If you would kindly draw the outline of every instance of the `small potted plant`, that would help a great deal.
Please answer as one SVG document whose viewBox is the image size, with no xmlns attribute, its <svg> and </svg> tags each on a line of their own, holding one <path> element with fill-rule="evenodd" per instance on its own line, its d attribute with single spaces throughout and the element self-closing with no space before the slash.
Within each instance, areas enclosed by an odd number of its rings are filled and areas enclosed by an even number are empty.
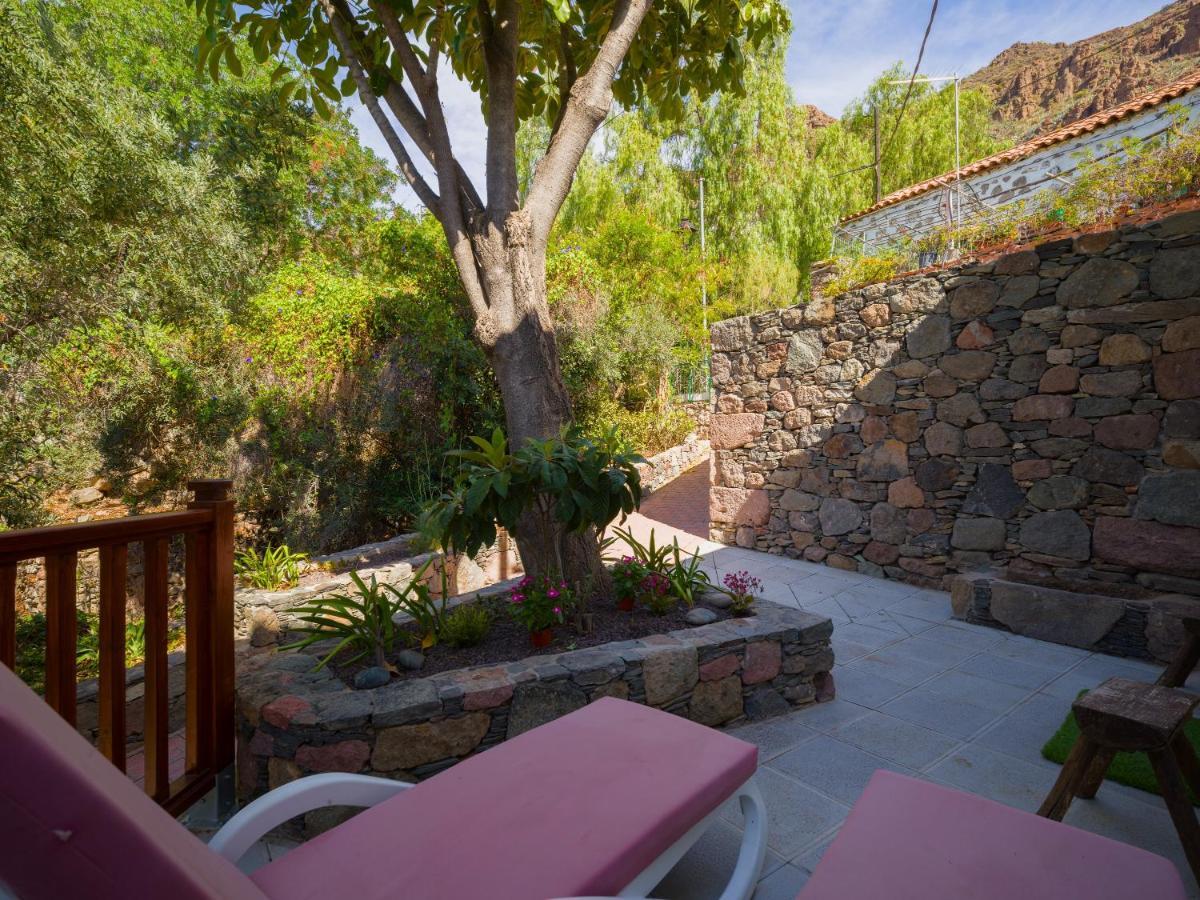
<svg viewBox="0 0 1200 900">
<path fill-rule="evenodd" d="M 744 617 L 754 614 L 753 607 L 756 592 L 760 591 L 762 587 L 761 580 L 751 575 L 745 570 L 726 574 L 723 580 L 725 591 L 731 599 L 730 608 L 731 614 L 736 617 Z"/>
<path fill-rule="evenodd" d="M 510 612 L 515 620 L 526 627 L 529 632 L 532 645 L 539 648 L 549 645 L 553 636 L 553 627 L 564 622 L 564 609 L 570 608 L 572 597 L 565 581 L 557 580 L 544 576 L 537 578 L 527 575 L 509 592 Z"/>
<path fill-rule="evenodd" d="M 617 603 L 618 609 L 628 612 L 632 612 L 638 594 L 641 589 L 642 582 L 646 575 L 646 570 L 634 557 L 626 555 L 612 568 L 612 575 L 617 597 Z"/>
<path fill-rule="evenodd" d="M 662 616 L 669 612 L 676 604 L 676 598 L 671 592 L 671 584 L 667 577 L 657 572 L 648 572 L 642 579 L 639 586 L 639 597 L 642 603 L 655 615 Z"/>
</svg>

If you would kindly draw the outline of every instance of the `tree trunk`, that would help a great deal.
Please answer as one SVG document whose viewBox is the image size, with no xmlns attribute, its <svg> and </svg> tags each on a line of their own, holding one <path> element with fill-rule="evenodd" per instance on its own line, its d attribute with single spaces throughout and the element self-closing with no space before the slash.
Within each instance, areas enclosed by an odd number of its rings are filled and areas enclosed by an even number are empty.
<svg viewBox="0 0 1200 900">
<path fill-rule="evenodd" d="M 509 444 L 516 449 L 529 440 L 554 437 L 574 419 L 571 402 L 561 371 L 555 336 L 546 301 L 544 256 L 528 247 L 527 219 L 519 213 L 511 215 L 504 237 L 505 253 L 489 252 L 496 243 L 476 247 L 485 286 L 494 313 L 493 330 L 485 346 L 497 379 L 504 406 Z M 608 596 L 610 588 L 593 529 L 581 534 L 567 533 L 556 519 L 532 512 L 523 517 L 514 535 L 527 573 L 560 577 L 584 592 Z M 504 315 L 506 305 L 512 314 Z"/>
</svg>

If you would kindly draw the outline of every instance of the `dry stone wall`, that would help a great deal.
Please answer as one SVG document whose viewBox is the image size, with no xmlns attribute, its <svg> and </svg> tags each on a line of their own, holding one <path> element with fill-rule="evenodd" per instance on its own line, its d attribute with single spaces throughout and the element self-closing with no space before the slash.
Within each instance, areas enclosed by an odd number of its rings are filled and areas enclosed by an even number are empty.
<svg viewBox="0 0 1200 900">
<path fill-rule="evenodd" d="M 715 411 L 709 428 L 714 454 L 711 516 L 713 539 L 914 582 L 941 585 L 947 575 L 991 566 L 1023 578 L 1127 583 L 1132 590 L 1200 594 L 1200 212 L 1188 212 L 1145 225 L 1045 242 L 995 259 L 879 284 L 793 308 L 723 321 L 712 328 Z"/>
</svg>

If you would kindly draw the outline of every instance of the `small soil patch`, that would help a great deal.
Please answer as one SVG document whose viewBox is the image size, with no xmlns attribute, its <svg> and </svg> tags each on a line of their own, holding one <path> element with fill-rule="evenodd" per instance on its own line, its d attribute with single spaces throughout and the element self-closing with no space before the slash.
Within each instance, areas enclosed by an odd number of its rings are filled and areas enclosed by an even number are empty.
<svg viewBox="0 0 1200 900">
<path fill-rule="evenodd" d="M 493 624 L 483 642 L 473 647 L 457 647 L 441 644 L 424 651 L 425 663 L 419 670 L 402 670 L 393 679 L 421 678 L 449 670 L 510 662 L 533 656 L 549 655 L 689 628 L 686 620 L 687 609 L 679 607 L 662 616 L 655 615 L 640 606 L 632 612 L 622 612 L 607 604 L 595 604 L 593 608 L 594 628 L 589 634 L 581 634 L 569 623 L 556 627 L 551 645 L 541 648 L 532 647 L 528 630 L 510 618 L 503 600 L 490 599 L 477 601 L 486 604 L 493 614 Z M 367 659 L 348 664 L 342 661 L 353 654 L 345 653 L 331 663 L 333 672 L 348 685 L 353 684 L 355 674 L 371 664 Z M 713 611 L 719 620 L 731 618 L 728 611 L 697 604 Z M 405 631 L 413 636 L 412 647 L 419 644 L 415 626 L 406 626 Z M 319 645 L 307 649 L 311 653 L 318 653 Z"/>
</svg>

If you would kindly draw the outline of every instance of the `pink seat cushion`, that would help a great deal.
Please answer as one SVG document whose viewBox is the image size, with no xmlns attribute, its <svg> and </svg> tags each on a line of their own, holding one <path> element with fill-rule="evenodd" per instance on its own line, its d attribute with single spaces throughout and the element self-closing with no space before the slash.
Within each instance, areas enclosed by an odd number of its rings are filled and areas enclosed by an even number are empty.
<svg viewBox="0 0 1200 900">
<path fill-rule="evenodd" d="M 90 900 L 166 897 L 176 900 L 202 898 L 263 899 L 258 888 L 227 861 L 213 853 L 157 805 L 58 716 L 8 669 L 0 664 L 0 878 L 22 899 L 84 897 Z"/>
<path fill-rule="evenodd" d="M 252 878 L 271 897 L 324 900 L 336 895 L 364 899 L 404 896 L 426 900 L 496 900 L 615 894 L 755 773 L 757 754 L 754 746 L 673 715 L 625 701 L 607 698 L 470 758 L 307 843 L 254 873 Z"/>
<path fill-rule="evenodd" d="M 1152 853 L 991 801 L 891 772 L 877 770 L 801 893 L 802 900 L 860 900 L 884 897 L 894 900 L 1061 900 L 1068 898 L 1184 900 L 1185 890 L 1173 863 Z"/>
</svg>

